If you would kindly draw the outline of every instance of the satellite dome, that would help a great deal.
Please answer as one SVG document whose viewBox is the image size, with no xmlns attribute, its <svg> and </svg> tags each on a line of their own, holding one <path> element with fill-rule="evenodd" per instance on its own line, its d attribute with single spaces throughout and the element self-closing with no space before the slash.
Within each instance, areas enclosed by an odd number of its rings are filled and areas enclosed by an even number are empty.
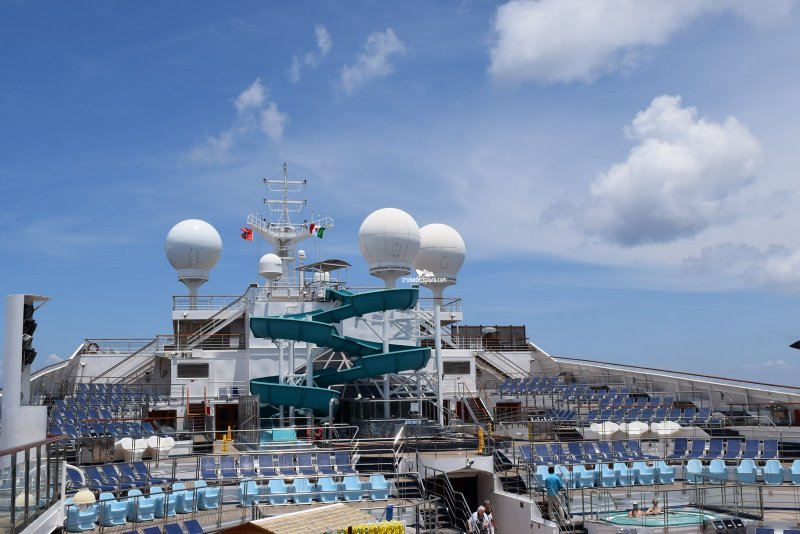
<svg viewBox="0 0 800 534">
<path fill-rule="evenodd" d="M 270 281 L 277 280 L 283 273 L 283 266 L 281 258 L 275 254 L 271 253 L 266 254 L 260 259 L 258 268 L 259 270 L 259 275 Z"/>
<path fill-rule="evenodd" d="M 198 287 L 208 279 L 210 270 L 215 266 L 220 257 L 222 248 L 222 242 L 219 234 L 214 227 L 204 221 L 195 219 L 190 219 L 179 222 L 171 229 L 166 238 L 165 246 L 167 258 L 172 266 L 178 271 L 178 279 L 189 287 L 191 293 L 195 294 Z"/>
<path fill-rule="evenodd" d="M 362 254 L 368 263 L 371 274 L 384 280 L 388 287 L 393 287 L 396 278 L 408 274 L 411 269 L 411 264 L 420 247 L 420 230 L 415 220 L 407 212 L 394 208 L 384 208 L 371 213 L 363 222 L 359 231 L 359 241 Z"/>
<path fill-rule="evenodd" d="M 436 223 L 424 226 L 420 229 L 421 239 L 420 249 L 413 263 L 415 268 L 419 271 L 428 271 L 435 278 L 443 278 L 446 280 L 435 283 L 444 286 L 456 283 L 457 275 L 465 260 L 465 245 L 463 239 L 457 231 L 448 225 Z"/>
</svg>

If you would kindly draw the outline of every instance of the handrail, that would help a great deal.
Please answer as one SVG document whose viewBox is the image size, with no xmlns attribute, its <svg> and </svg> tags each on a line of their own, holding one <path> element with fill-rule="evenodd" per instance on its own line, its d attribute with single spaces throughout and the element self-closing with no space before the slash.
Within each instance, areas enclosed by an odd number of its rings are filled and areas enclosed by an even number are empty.
<svg viewBox="0 0 800 534">
<path fill-rule="evenodd" d="M 97 380 L 106 376 L 112 371 L 116 369 L 122 365 L 126 362 L 137 356 L 141 355 L 141 353 L 150 347 L 152 347 L 157 344 L 157 338 L 153 338 L 151 341 L 136 351 L 124 358 L 120 361 L 115 364 L 94 377 L 90 381 L 90 383 L 96 382 Z M 153 355 L 155 357 L 155 351 Z"/>
<path fill-rule="evenodd" d="M 58 442 L 67 437 L 63 435 L 56 436 L 51 437 L 10 448 L 0 450 L 0 457 L 10 455 L 44 445 Z"/>
<path fill-rule="evenodd" d="M 215 328 L 218 328 L 227 321 L 234 319 L 243 311 L 247 300 L 248 293 L 246 292 L 239 297 L 239 298 L 225 306 L 219 310 L 206 320 L 201 328 L 187 335 L 187 348 L 191 348 L 200 340 L 209 333 L 213 332 Z M 223 317 L 221 315 L 230 311 L 235 312 L 229 316 Z"/>
</svg>

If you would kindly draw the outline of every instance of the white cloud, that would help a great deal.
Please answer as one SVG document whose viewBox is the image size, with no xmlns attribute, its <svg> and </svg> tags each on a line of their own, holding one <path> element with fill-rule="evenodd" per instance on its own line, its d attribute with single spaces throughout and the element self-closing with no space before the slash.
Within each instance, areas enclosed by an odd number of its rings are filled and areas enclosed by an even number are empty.
<svg viewBox="0 0 800 534">
<path fill-rule="evenodd" d="M 741 366 L 744 368 L 777 368 L 788 369 L 793 367 L 784 360 L 780 359 L 770 359 L 763 362 L 757 363 L 750 363 Z"/>
<path fill-rule="evenodd" d="M 627 137 L 636 142 L 625 161 L 613 165 L 590 185 L 589 195 L 583 202 L 565 203 L 551 207 L 547 214 L 551 219 L 570 218 L 586 233 L 623 246 L 634 246 L 649 243 L 666 243 L 696 235 L 711 227 L 731 222 L 745 215 L 747 211 L 740 209 L 742 200 L 736 196 L 754 180 L 761 157 L 761 144 L 737 118 L 729 117 L 719 124 L 699 117 L 696 108 L 682 106 L 681 97 L 663 95 L 655 98 L 646 110 L 639 112 L 629 127 L 625 129 Z"/>
<path fill-rule="evenodd" d="M 321 60 L 328 55 L 332 48 L 332 40 L 330 35 L 326 28 L 320 24 L 315 24 L 315 35 L 317 47 L 316 51 L 307 52 L 301 55 L 294 55 L 289 70 L 288 75 L 291 82 L 296 83 L 301 79 L 303 67 L 317 68 Z"/>
<path fill-rule="evenodd" d="M 270 139 L 277 142 L 282 139 L 283 132 L 285 125 L 289 119 L 289 115 L 279 110 L 274 102 L 271 102 L 266 108 L 261 111 L 261 129 Z"/>
<path fill-rule="evenodd" d="M 794 6 L 794 0 L 777 0 L 757 2 L 746 0 L 724 1 L 720 0 L 513 0 L 498 7 L 493 23 L 490 74 L 498 81 L 516 83 L 530 80 L 542 82 L 590 81 L 606 72 L 635 67 L 644 50 L 664 44 L 677 32 L 705 14 L 729 11 L 755 24 L 761 25 L 784 19 Z"/>
<path fill-rule="evenodd" d="M 188 158 L 195 161 L 223 161 L 227 159 L 231 151 L 239 140 L 257 131 L 263 132 L 273 143 L 281 141 L 284 129 L 289 120 L 289 115 L 279 110 L 276 103 L 269 100 L 269 89 L 262 84 L 258 77 L 251 85 L 240 93 L 233 101 L 233 106 L 237 112 L 232 126 L 217 135 L 209 135 L 188 153 Z"/>
<path fill-rule="evenodd" d="M 365 43 L 364 50 L 357 58 L 355 64 L 343 67 L 341 71 L 341 84 L 347 94 L 351 94 L 358 88 L 374 78 L 387 76 L 394 70 L 391 61 L 394 56 L 403 55 L 405 51 L 405 45 L 389 27 L 385 32 L 377 32 L 370 35 Z"/>
<path fill-rule="evenodd" d="M 733 276 L 749 286 L 755 286 L 782 293 L 800 293 L 800 245 L 792 248 L 781 245 L 773 245 L 760 249 L 749 245 L 727 242 L 711 247 L 704 247 L 698 256 L 690 256 L 683 261 L 683 270 L 692 274 L 719 276 Z"/>
</svg>

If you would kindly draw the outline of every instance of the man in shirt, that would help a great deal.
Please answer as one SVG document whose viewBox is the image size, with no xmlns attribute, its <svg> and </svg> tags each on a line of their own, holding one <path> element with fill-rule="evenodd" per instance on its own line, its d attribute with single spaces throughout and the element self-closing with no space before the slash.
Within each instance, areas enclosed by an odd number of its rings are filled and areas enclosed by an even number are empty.
<svg viewBox="0 0 800 534">
<path fill-rule="evenodd" d="M 565 514 L 559 496 L 559 492 L 565 489 L 565 487 L 559 476 L 555 474 L 555 468 L 552 466 L 548 466 L 548 476 L 544 478 L 544 483 L 546 490 L 546 499 L 548 503 L 549 512 L 551 520 L 557 520 L 560 525 L 569 521 Z"/>
<path fill-rule="evenodd" d="M 469 532 L 472 534 L 489 534 L 491 526 L 488 515 L 486 513 L 484 506 L 479 506 L 476 512 L 473 513 L 469 521 Z"/>
</svg>

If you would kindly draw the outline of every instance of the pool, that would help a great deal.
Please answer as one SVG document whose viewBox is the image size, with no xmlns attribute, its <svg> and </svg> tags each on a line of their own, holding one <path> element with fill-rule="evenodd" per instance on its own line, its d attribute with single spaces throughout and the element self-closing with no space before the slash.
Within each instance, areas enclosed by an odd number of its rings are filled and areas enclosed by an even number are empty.
<svg viewBox="0 0 800 534">
<path fill-rule="evenodd" d="M 600 519 L 610 523 L 619 525 L 640 526 L 655 527 L 699 525 L 707 521 L 718 519 L 716 514 L 707 513 L 694 510 L 684 510 L 670 510 L 663 514 L 639 517 L 635 518 L 630 518 L 627 511 L 615 512 L 601 515 Z"/>
</svg>

